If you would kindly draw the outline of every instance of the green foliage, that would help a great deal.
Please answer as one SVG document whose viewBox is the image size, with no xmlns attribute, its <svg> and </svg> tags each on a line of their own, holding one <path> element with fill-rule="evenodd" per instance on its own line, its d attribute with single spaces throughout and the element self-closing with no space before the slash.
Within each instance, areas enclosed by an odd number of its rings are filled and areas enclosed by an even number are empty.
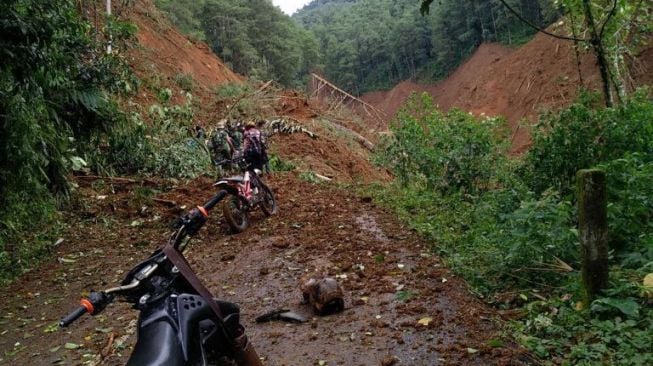
<svg viewBox="0 0 653 366">
<path fill-rule="evenodd" d="M 206 39 L 206 36 L 200 20 L 196 15 L 200 14 L 205 3 L 205 0 L 192 0 L 188 1 L 180 0 L 155 0 L 155 3 L 158 8 L 164 11 L 173 24 L 183 33 L 191 37 L 202 41 Z"/>
<path fill-rule="evenodd" d="M 157 0 L 156 5 L 165 11 L 174 24 L 180 28 L 182 32 L 205 41 L 233 70 L 254 79 L 263 80 L 274 79 L 287 86 L 302 86 L 305 77 L 319 60 L 318 44 L 312 34 L 298 26 L 269 1 L 263 0 L 179 0 L 175 1 Z"/>
<path fill-rule="evenodd" d="M 442 192 L 461 191 L 475 193 L 487 189 L 491 184 L 491 173 L 504 161 L 503 150 L 500 145 L 502 135 L 496 132 L 504 121 L 488 118 L 479 122 L 470 114 L 455 109 L 445 114 L 436 109 L 430 96 L 424 93 L 420 96 L 413 95 L 399 114 L 392 128 L 393 136 L 382 144 L 382 153 L 378 155 L 379 160 L 391 169 L 404 184 L 424 184 L 429 189 L 436 189 Z"/>
<path fill-rule="evenodd" d="M 287 86 L 296 84 L 312 66 L 317 54 L 317 45 L 309 33 L 299 27 L 269 1 L 261 0 L 240 0 L 236 1 L 216 0 L 207 0 L 201 14 L 196 15 L 201 21 L 209 44 L 220 57 L 237 72 L 242 73 L 259 80 L 274 79 Z"/>
<path fill-rule="evenodd" d="M 174 80 L 177 85 L 178 86 L 183 90 L 187 92 L 189 92 L 193 90 L 194 85 L 194 81 L 192 75 L 183 73 L 180 73 L 175 75 Z"/>
<path fill-rule="evenodd" d="M 90 38 L 90 25 L 81 19 L 76 1 L 69 0 L 55 1 L 5 0 L 0 15 L 0 251 L 1 262 L 0 275 L 19 272 L 33 254 L 40 251 L 44 238 L 38 238 L 41 233 L 32 233 L 36 227 L 43 227 L 54 218 L 55 203 L 66 198 L 69 191 L 67 176 L 70 170 L 80 166 L 81 147 L 91 145 L 116 122 L 117 106 L 111 95 L 133 91 L 137 83 L 119 55 L 105 55 L 103 47 Z M 113 27 L 119 31 L 114 39 L 118 43 L 125 42 L 119 37 L 132 35 L 130 26 L 116 21 Z M 7 267 L 7 259 L 14 264 Z"/>
<path fill-rule="evenodd" d="M 622 265 L 631 268 L 639 268 L 649 264 L 653 257 L 653 183 L 653 162 L 651 158 L 646 159 L 638 153 L 628 153 L 623 157 L 598 166 L 607 172 L 608 199 L 609 247 L 618 250 L 618 254 L 623 258 Z"/>
<path fill-rule="evenodd" d="M 593 50 L 597 60 L 602 59 L 606 72 L 602 77 L 604 83 L 608 89 L 608 93 L 604 92 L 604 98 L 612 103 L 619 101 L 626 97 L 632 79 L 630 73 L 631 63 L 627 61 L 631 54 L 635 54 L 647 44 L 653 29 L 653 7 L 651 3 L 638 0 L 617 0 L 613 1 L 593 0 L 560 0 L 559 5 L 570 20 L 569 25 L 572 29 L 573 34 L 581 35 L 588 40 L 582 43 L 580 47 Z"/>
<path fill-rule="evenodd" d="M 185 178 L 194 178 L 208 171 L 211 165 L 208 153 L 204 146 L 204 142 L 194 139 L 190 131 L 194 117 L 191 94 L 185 93 L 186 102 L 181 105 L 170 105 L 166 102 L 162 105 L 155 104 L 149 107 L 150 124 L 145 123 L 139 113 L 133 113 L 119 122 L 108 135 L 106 143 L 107 147 L 104 151 L 93 151 L 88 154 L 88 158 L 93 169 L 110 173 L 131 174 L 151 174 L 164 177 Z M 170 89 L 165 89 L 160 93 L 164 96 L 163 100 L 168 100 L 172 97 Z"/>
<path fill-rule="evenodd" d="M 653 340 L 653 311 L 650 307 L 644 308 L 633 298 L 610 297 L 598 299 L 593 302 L 591 311 L 596 316 L 590 317 L 591 313 L 576 310 L 573 301 L 568 300 L 564 301 L 557 297 L 550 300 L 532 302 L 527 306 L 528 316 L 525 320 L 511 324 L 518 340 L 529 348 L 538 356 L 545 360 L 544 365 L 560 364 L 565 365 L 645 365 L 653 363 L 653 353 L 650 349 L 650 345 Z"/>
<path fill-rule="evenodd" d="M 588 95 L 583 96 L 579 102 L 557 113 L 550 113 L 542 117 L 533 130 L 534 143 L 527 156 L 523 173 L 525 180 L 534 191 L 540 193 L 552 186 L 564 195 L 569 195 L 575 185 L 575 175 L 578 170 L 589 168 L 599 163 L 606 162 L 622 157 L 626 152 L 639 152 L 646 161 L 653 161 L 653 124 L 650 118 L 653 113 L 653 105 L 650 101 L 647 90 L 641 90 L 624 104 L 611 109 L 596 109 L 598 98 Z"/>
<path fill-rule="evenodd" d="M 430 15 L 422 17 L 419 12 L 419 2 L 412 0 L 362 0 L 358 1 L 338 0 L 324 1 L 314 1 L 293 15 L 293 19 L 315 35 L 322 56 L 319 64 L 328 79 L 347 90 L 357 93 L 388 88 L 405 79 L 416 78 L 431 81 L 444 77 L 453 70 L 483 42 L 503 42 L 509 44 L 520 44 L 532 37 L 534 31 L 504 9 L 498 0 L 485 1 L 463 0 L 442 0 L 432 7 Z M 546 27 L 559 16 L 551 1 L 527 0 L 509 1 L 517 4 L 526 17 L 539 25 Z"/>
<path fill-rule="evenodd" d="M 310 171 L 303 171 L 299 173 L 298 178 L 304 181 L 314 184 L 318 184 L 324 182 L 318 178 L 317 177 L 314 172 Z"/>
<path fill-rule="evenodd" d="M 533 289 L 551 300 L 530 302 L 526 305 L 527 319 L 512 324 L 518 340 L 537 355 L 556 364 L 649 364 L 653 358 L 650 346 L 653 335 L 652 310 L 640 293 L 639 282 L 653 267 L 653 160 L 652 147 L 653 103 L 643 90 L 617 108 L 593 108 L 594 99 L 586 98 L 559 113 L 543 116 L 537 128 L 534 144 L 523 161 L 505 161 L 496 156 L 502 150 L 492 138 L 492 128 L 457 113 L 442 114 L 426 101 L 412 99 L 393 127 L 393 134 L 376 157 L 398 177 L 396 186 L 381 189 L 379 200 L 392 207 L 414 228 L 433 240 L 434 247 L 451 267 L 479 293 L 492 299 L 492 293 Z M 607 172 L 611 287 L 585 311 L 576 310 L 575 300 L 581 298 L 578 270 L 580 266 L 573 177 L 576 169 L 598 167 Z M 479 176 L 477 180 L 451 179 L 445 173 L 452 162 L 464 161 L 456 166 L 456 171 L 470 171 Z M 464 146 L 487 146 L 485 149 L 469 149 Z M 471 156 L 452 160 L 456 154 Z"/>
<path fill-rule="evenodd" d="M 243 83 L 226 83 L 216 87 L 215 92 L 216 97 L 220 100 L 229 100 L 235 98 L 240 97 L 247 94 L 251 92 L 252 90 L 249 84 Z"/>
<path fill-rule="evenodd" d="M 295 165 L 291 162 L 284 161 L 277 155 L 273 154 L 269 154 L 269 161 L 270 167 L 272 171 L 291 171 L 295 169 Z"/>
</svg>

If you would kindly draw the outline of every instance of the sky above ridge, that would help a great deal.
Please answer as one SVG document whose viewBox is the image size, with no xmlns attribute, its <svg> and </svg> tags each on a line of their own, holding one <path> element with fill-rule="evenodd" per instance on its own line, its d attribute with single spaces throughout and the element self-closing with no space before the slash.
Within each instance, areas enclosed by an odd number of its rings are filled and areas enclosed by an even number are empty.
<svg viewBox="0 0 653 366">
<path fill-rule="evenodd" d="M 272 0 L 273 4 L 281 8 L 283 12 L 291 16 L 294 12 L 310 2 L 312 0 Z"/>
</svg>

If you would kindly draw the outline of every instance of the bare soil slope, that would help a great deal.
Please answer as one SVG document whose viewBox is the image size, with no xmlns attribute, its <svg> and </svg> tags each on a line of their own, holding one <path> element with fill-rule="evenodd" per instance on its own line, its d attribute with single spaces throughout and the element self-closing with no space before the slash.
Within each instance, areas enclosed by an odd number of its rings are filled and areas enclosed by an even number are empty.
<svg viewBox="0 0 653 366">
<path fill-rule="evenodd" d="M 135 108 L 145 112 L 153 104 L 162 104 L 157 96 L 165 87 L 173 92 L 171 100 L 172 104 L 180 104 L 186 101 L 183 95 L 184 90 L 192 94 L 194 104 L 197 108 L 195 123 L 204 125 L 214 117 L 218 107 L 215 102 L 215 89 L 221 85 L 244 82 L 245 78 L 233 72 L 212 51 L 205 43 L 187 38 L 172 26 L 164 14 L 155 7 L 152 0 L 138 0 L 133 2 L 117 5 L 123 18 L 135 24 L 138 29 L 134 46 L 122 51 L 134 72 L 141 82 L 138 93 L 130 102 L 128 108 Z"/>
<path fill-rule="evenodd" d="M 165 75 L 170 79 L 187 75 L 191 76 L 196 85 L 206 90 L 211 90 L 215 87 L 225 83 L 243 81 L 242 77 L 236 74 L 225 65 L 219 57 L 215 55 L 205 43 L 197 41 L 192 41 L 178 31 L 153 4 L 151 0 L 137 0 L 132 9 L 127 9 L 128 19 L 138 25 L 137 38 L 140 46 L 131 50 L 130 55 L 137 72 L 142 76 L 146 73 L 151 74 L 153 72 Z"/>
<path fill-rule="evenodd" d="M 557 109 L 571 103 L 575 98 L 582 78 L 582 85 L 591 89 L 600 88 L 600 79 L 594 57 L 590 54 L 583 54 L 579 65 L 571 42 L 559 40 L 539 33 L 531 42 L 514 51 L 498 44 L 483 44 L 477 50 L 465 63 L 446 79 L 434 85 L 423 85 L 408 81 L 404 81 L 388 92 L 375 92 L 364 95 L 363 99 L 380 108 L 392 117 L 411 92 L 426 92 L 433 96 L 436 103 L 446 110 L 455 107 L 470 111 L 478 115 L 500 115 L 505 117 L 514 133 L 512 144 L 513 153 L 523 152 L 530 144 L 530 131 L 527 125 L 518 126 L 521 119 L 535 120 L 541 110 Z M 635 62 L 634 75 L 637 85 L 650 84 L 653 71 L 653 54 L 650 48 L 643 51 Z"/>
</svg>

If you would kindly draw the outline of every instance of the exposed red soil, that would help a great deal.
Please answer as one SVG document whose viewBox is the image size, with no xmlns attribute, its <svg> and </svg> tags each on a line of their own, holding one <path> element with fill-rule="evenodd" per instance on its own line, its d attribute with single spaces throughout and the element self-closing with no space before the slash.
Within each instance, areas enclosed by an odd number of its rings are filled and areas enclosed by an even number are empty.
<svg viewBox="0 0 653 366">
<path fill-rule="evenodd" d="M 198 86 L 210 90 L 219 85 L 231 82 L 239 82 L 244 79 L 232 71 L 210 49 L 205 43 L 198 41 L 192 41 L 182 34 L 170 24 L 162 13 L 148 0 L 139 0 L 127 13 L 129 20 L 138 25 L 137 37 L 140 48 L 135 48 L 132 54 L 139 64 L 149 67 L 155 67 L 158 72 L 171 78 L 177 75 L 190 75 Z M 151 69 L 143 71 L 151 73 Z"/>
<path fill-rule="evenodd" d="M 360 182 L 365 183 L 389 181 L 390 175 L 384 170 L 373 166 L 369 160 L 369 151 L 363 149 L 351 136 L 333 131 L 329 127 L 330 122 L 323 120 L 324 106 L 315 100 L 309 100 L 297 92 L 291 91 L 282 91 L 279 96 L 279 100 L 275 107 L 275 112 L 278 116 L 290 118 L 312 132 L 319 136 L 314 140 L 304 133 L 297 133 L 289 135 L 275 135 L 272 140 L 271 153 L 280 156 L 296 165 L 302 171 L 310 171 L 344 183 Z"/>
<path fill-rule="evenodd" d="M 340 182 L 350 182 L 370 183 L 376 181 L 386 181 L 390 178 L 387 173 L 372 166 L 369 161 L 366 153 L 355 146 L 356 142 L 352 141 L 349 146 L 341 141 L 324 133 L 320 133 L 321 129 L 311 128 L 311 124 L 306 126 L 318 133 L 318 139 L 313 139 L 303 134 L 297 134 L 275 137 L 279 141 L 272 146 L 271 152 L 285 157 L 296 164 L 300 170 L 309 171 L 334 179 Z"/>
<path fill-rule="evenodd" d="M 497 365 L 522 364 L 528 355 L 509 340 L 496 341 L 502 337 L 497 314 L 468 292 L 465 283 L 453 275 L 429 249 L 429 244 L 398 222 L 395 216 L 372 202 L 332 186 L 311 184 L 298 179 L 294 173 L 274 175 L 268 180 L 276 195 L 280 206 L 279 214 L 268 218 L 256 212 L 251 228 L 240 235 L 227 235 L 216 211 L 187 256 L 192 266 L 216 296 L 239 304 L 248 334 L 267 365 L 312 365 L 323 359 L 329 365 L 387 365 L 394 356 L 396 365 Z M 0 291 L 3 331 L 0 335 L 0 362 L 15 365 L 82 364 L 123 365 L 135 342 L 134 327 L 137 312 L 122 304 L 113 304 L 97 317 L 86 317 L 65 331 L 48 328 L 75 305 L 76 300 L 85 290 L 105 288 L 118 282 L 129 268 L 165 242 L 167 230 L 165 224 L 179 211 L 151 202 L 140 202 L 135 190 L 119 189 L 113 194 L 108 185 L 83 185 L 79 210 L 67 218 L 71 227 L 61 235 L 65 240 L 54 252 L 54 258 Z M 327 317 L 316 317 L 300 302 L 299 281 L 302 276 L 317 271 L 337 277 L 345 292 L 346 311 Z M 191 184 L 172 187 L 158 196 L 190 207 L 207 199 L 212 191 L 209 179 L 199 179 Z M 254 324 L 255 316 L 280 307 L 290 308 L 311 318 L 309 323 L 298 325 L 280 323 Z M 430 317 L 429 325 L 419 325 L 418 320 Z"/>
<path fill-rule="evenodd" d="M 164 14 L 156 8 L 151 0 L 138 0 L 128 5 L 115 5 L 122 6 L 120 13 L 122 18 L 135 24 L 138 29 L 135 45 L 123 53 L 137 77 L 142 81 L 137 94 L 129 100 L 147 110 L 151 104 L 162 104 L 157 95 L 163 88 L 168 88 L 173 92 L 171 104 L 181 104 L 187 102 L 181 93 L 186 88 L 192 94 L 196 111 L 195 124 L 205 125 L 214 119 L 216 113 L 222 106 L 216 104 L 214 91 L 219 85 L 244 82 L 245 78 L 233 72 L 212 51 L 205 43 L 187 38 L 171 25 Z"/>
<path fill-rule="evenodd" d="M 438 105 L 445 110 L 455 107 L 472 112 L 477 115 L 504 116 L 513 132 L 512 153 L 520 153 L 526 150 L 530 143 L 530 130 L 528 123 L 520 125 L 520 120 L 525 119 L 534 122 L 541 110 L 556 110 L 573 102 L 577 94 L 581 74 L 583 81 L 582 85 L 590 89 L 600 89 L 600 79 L 594 56 L 588 53 L 581 56 L 581 63 L 579 67 L 572 43 L 553 38 L 539 33 L 531 42 L 514 51 L 498 44 L 482 44 L 468 60 L 446 79 L 432 85 L 423 85 L 408 81 L 402 82 L 390 91 L 368 93 L 361 98 L 385 111 L 391 119 L 409 95 L 413 92 L 428 92 Z M 650 47 L 641 53 L 635 63 L 634 71 L 635 85 L 650 84 L 653 72 L 653 52 Z M 556 32 L 561 31 L 551 27 Z"/>
</svg>

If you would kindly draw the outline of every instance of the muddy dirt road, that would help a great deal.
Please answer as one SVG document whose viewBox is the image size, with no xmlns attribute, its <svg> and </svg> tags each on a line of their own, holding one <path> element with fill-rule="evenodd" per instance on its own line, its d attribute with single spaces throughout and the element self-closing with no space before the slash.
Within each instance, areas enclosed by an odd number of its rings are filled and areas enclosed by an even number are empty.
<svg viewBox="0 0 653 366">
<path fill-rule="evenodd" d="M 279 214 L 266 219 L 259 213 L 255 214 L 252 225 L 244 234 L 228 235 L 217 214 L 202 231 L 188 255 L 190 262 L 216 296 L 239 304 L 247 331 L 266 365 L 495 365 L 522 364 L 526 358 L 524 352 L 501 338 L 500 325 L 494 312 L 470 295 L 463 282 L 453 276 L 427 248 L 427 243 L 398 222 L 391 213 L 375 205 L 371 199 L 350 194 L 343 189 L 301 181 L 292 173 L 280 173 L 269 179 L 280 204 Z M 134 330 L 137 313 L 124 304 L 115 303 L 99 316 L 81 320 L 69 329 L 59 330 L 54 326 L 60 316 L 70 309 L 85 290 L 103 288 L 118 281 L 131 266 L 165 241 L 167 232 L 165 224 L 176 214 L 173 209 L 154 204 L 139 216 L 143 204 L 135 198 L 137 190 L 109 193 L 106 199 L 97 187 L 84 190 L 88 199 L 80 204 L 79 214 L 67 219 L 72 224 L 62 235 L 64 241 L 53 254 L 53 258 L 0 291 L 1 305 L 0 363 L 10 365 L 91 364 L 120 365 L 125 363 L 135 340 Z M 345 291 L 346 311 L 326 317 L 313 317 L 308 307 L 300 305 L 299 278 L 315 271 L 326 273 L 338 279 Z M 210 180 L 199 180 L 187 186 L 159 194 L 160 198 L 171 199 L 186 205 L 202 202 L 210 195 Z M 309 316 L 310 321 L 300 325 L 278 322 L 255 324 L 254 317 L 278 308 L 288 308 Z"/>
</svg>

